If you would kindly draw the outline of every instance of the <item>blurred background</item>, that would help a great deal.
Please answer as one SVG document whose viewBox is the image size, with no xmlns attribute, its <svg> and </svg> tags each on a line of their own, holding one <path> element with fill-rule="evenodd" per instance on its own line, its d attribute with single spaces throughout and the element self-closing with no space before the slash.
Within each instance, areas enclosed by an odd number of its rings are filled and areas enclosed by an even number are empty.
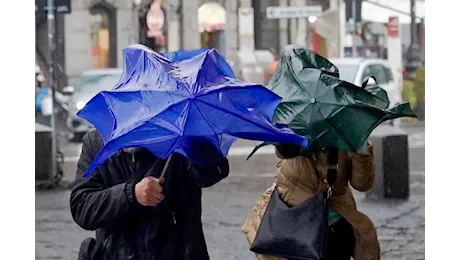
<svg viewBox="0 0 460 260">
<path fill-rule="evenodd" d="M 365 78 L 374 75 L 376 83 L 386 89 L 392 106 L 408 100 L 418 115 L 417 119 L 391 121 L 371 137 L 377 144 L 379 175 L 374 192 L 356 195 L 359 208 L 371 217 L 377 226 L 382 249 L 382 259 L 424 259 L 424 168 L 425 54 L 425 0 L 157 0 L 35 0 L 36 156 L 36 259 L 75 259 L 81 241 L 92 233 L 81 230 L 72 220 L 68 206 L 68 199 L 81 147 L 81 137 L 94 128 L 75 114 L 99 91 L 110 89 L 116 84 L 122 72 L 123 60 L 122 50 L 131 44 L 140 43 L 160 52 L 207 47 L 219 50 L 229 62 L 238 78 L 252 82 L 267 84 L 276 67 L 282 46 L 293 44 L 304 46 L 330 59 L 339 69 L 341 78 L 360 86 Z M 272 149 L 263 150 L 249 161 L 244 160 L 253 148 L 254 142 L 238 141 L 230 151 L 231 175 L 221 183 L 205 191 L 203 215 L 204 226 L 212 259 L 254 259 L 240 227 L 256 199 L 272 183 L 275 163 Z M 397 150 L 387 144 L 389 136 L 396 137 Z"/>
<path fill-rule="evenodd" d="M 127 0 L 123 1 L 107 0 L 94 1 L 76 0 L 54 0 L 56 7 L 56 18 L 54 22 L 55 53 L 53 58 L 56 90 L 78 85 L 86 72 L 103 71 L 107 68 L 122 68 L 122 50 L 130 44 L 140 43 L 160 52 L 205 47 L 216 48 L 224 55 L 239 77 L 252 82 L 267 83 L 276 64 L 280 49 L 287 44 L 297 44 L 309 48 L 326 57 L 340 59 L 342 77 L 351 81 L 360 77 L 354 74 L 374 74 L 380 86 L 394 79 L 403 100 L 411 101 L 423 119 L 424 97 L 424 20 L 424 0 L 235 0 L 206 1 L 202 0 Z M 49 67 L 51 59 L 47 34 L 49 29 L 46 12 L 47 0 L 36 0 L 35 30 L 36 34 L 35 49 L 37 70 L 48 80 L 51 76 Z M 381 66 L 361 67 L 363 59 L 384 59 L 394 75 L 384 76 L 385 72 Z M 68 121 L 69 126 L 77 123 Z"/>
</svg>

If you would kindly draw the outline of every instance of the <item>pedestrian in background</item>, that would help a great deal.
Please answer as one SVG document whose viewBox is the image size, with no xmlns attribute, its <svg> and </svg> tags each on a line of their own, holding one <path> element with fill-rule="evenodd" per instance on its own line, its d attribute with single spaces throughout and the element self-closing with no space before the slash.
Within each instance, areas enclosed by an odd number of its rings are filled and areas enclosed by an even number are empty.
<svg viewBox="0 0 460 260">
<path fill-rule="evenodd" d="M 89 178 L 82 177 L 92 161 L 104 145 L 101 135 L 96 130 L 83 137 L 82 153 L 78 162 L 75 185 L 70 196 L 70 205 L 72 216 L 76 223 L 84 229 L 96 231 L 96 239 L 91 238 L 85 239 L 81 245 L 78 260 L 92 259 L 175 260 L 209 260 L 201 220 L 202 206 L 201 201 L 202 187 L 209 187 L 226 177 L 230 171 L 227 158 L 222 158 L 218 164 L 204 167 L 192 164 L 183 156 L 179 154 L 173 155 L 164 179 L 158 179 L 165 165 L 165 161 L 157 157 L 144 148 L 123 149 L 95 170 Z M 202 152 L 200 156 L 212 157 L 220 154 L 212 145 L 199 140 L 191 144 Z M 206 150 L 210 153 L 203 154 Z"/>
<path fill-rule="evenodd" d="M 373 185 L 375 176 L 373 148 L 370 143 L 361 149 L 360 154 L 350 152 L 338 151 L 338 161 L 337 174 L 329 203 L 330 207 L 328 221 L 327 248 L 328 260 L 349 260 L 351 256 L 356 260 L 380 260 L 380 250 L 375 227 L 369 218 L 357 210 L 355 202 L 350 185 L 358 191 L 368 191 Z M 327 179 L 327 173 L 329 168 L 328 157 L 331 151 L 327 149 L 302 151 L 299 146 L 288 144 L 279 144 L 276 150 L 277 160 L 277 171 L 275 183 L 282 200 L 290 206 L 296 206 L 311 199 L 319 193 L 327 189 L 323 180 Z M 251 211 L 242 229 L 246 235 L 251 246 L 255 239 L 272 194 L 273 189 L 269 188 L 257 201 L 255 206 Z M 282 258 L 268 255 L 257 255 L 259 260 L 273 260 Z"/>
<path fill-rule="evenodd" d="M 41 73 L 36 73 L 35 75 L 36 79 L 35 90 L 35 111 L 38 112 L 42 112 L 42 102 L 44 98 L 48 96 L 48 92 L 49 92 L 47 84 L 44 75 Z"/>
<path fill-rule="evenodd" d="M 274 59 L 268 66 L 264 71 L 264 85 L 267 85 L 275 71 L 279 61 L 278 55 L 276 49 L 273 47 L 269 49 L 272 54 Z"/>
</svg>

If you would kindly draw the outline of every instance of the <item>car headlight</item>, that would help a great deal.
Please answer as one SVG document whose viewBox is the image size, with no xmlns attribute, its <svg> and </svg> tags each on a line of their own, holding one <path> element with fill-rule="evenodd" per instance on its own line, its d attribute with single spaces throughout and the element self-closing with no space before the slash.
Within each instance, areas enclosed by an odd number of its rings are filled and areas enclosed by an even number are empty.
<svg viewBox="0 0 460 260">
<path fill-rule="evenodd" d="M 82 102 L 78 102 L 76 103 L 76 107 L 79 111 L 80 110 L 85 107 L 86 103 Z"/>
</svg>

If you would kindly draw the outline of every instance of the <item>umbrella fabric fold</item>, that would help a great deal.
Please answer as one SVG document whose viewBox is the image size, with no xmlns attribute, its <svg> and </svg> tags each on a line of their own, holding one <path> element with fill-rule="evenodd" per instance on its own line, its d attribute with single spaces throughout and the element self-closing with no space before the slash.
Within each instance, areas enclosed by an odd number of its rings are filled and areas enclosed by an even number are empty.
<svg viewBox="0 0 460 260">
<path fill-rule="evenodd" d="M 292 142 L 307 147 L 307 140 L 285 127 L 277 127 L 270 121 L 281 98 L 263 86 L 245 82 L 235 79 L 230 67 L 215 49 L 206 49 L 185 53 L 159 54 L 141 45 L 133 45 L 124 50 L 125 66 L 120 80 L 113 90 L 100 92 L 77 114 L 94 125 L 103 137 L 105 145 L 95 159 L 85 175 L 89 176 L 92 171 L 120 149 L 128 147 L 145 147 L 158 156 L 164 159 L 174 152 L 181 153 L 196 163 L 202 165 L 214 163 L 210 158 L 200 158 L 200 148 L 192 145 L 197 139 L 212 143 L 223 158 L 227 156 L 229 148 L 237 138 L 275 142 Z"/>
</svg>

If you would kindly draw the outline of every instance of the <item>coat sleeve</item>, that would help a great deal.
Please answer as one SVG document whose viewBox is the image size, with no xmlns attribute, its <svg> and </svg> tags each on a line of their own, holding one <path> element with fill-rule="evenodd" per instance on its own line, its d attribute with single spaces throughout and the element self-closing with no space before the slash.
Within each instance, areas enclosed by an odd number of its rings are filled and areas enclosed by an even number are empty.
<svg viewBox="0 0 460 260">
<path fill-rule="evenodd" d="M 369 141 L 368 144 L 369 154 L 365 155 L 349 152 L 347 152 L 347 156 L 351 162 L 352 167 L 351 168 L 351 172 L 350 183 L 352 187 L 359 191 L 365 192 L 371 189 L 374 183 L 375 179 L 375 171 L 374 152 L 372 144 Z"/>
<path fill-rule="evenodd" d="M 78 162 L 76 176 L 76 184 L 71 192 L 70 201 L 71 214 L 75 222 L 84 229 L 89 230 L 95 230 L 101 228 L 105 228 L 112 225 L 126 217 L 130 212 L 136 208 L 141 207 L 135 199 L 134 192 L 134 182 L 121 183 L 111 187 L 107 187 L 104 182 L 104 174 L 113 174 L 97 168 L 89 178 L 84 178 L 83 175 L 91 163 L 97 152 L 93 150 L 93 143 L 94 139 L 90 137 L 94 132 L 86 135 L 83 139 L 82 151 Z"/>
<path fill-rule="evenodd" d="M 204 188 L 212 186 L 225 178 L 229 175 L 229 163 L 227 159 L 223 158 L 219 163 L 215 165 L 205 166 L 201 166 L 188 162 L 188 170 L 200 187 Z"/>
</svg>

